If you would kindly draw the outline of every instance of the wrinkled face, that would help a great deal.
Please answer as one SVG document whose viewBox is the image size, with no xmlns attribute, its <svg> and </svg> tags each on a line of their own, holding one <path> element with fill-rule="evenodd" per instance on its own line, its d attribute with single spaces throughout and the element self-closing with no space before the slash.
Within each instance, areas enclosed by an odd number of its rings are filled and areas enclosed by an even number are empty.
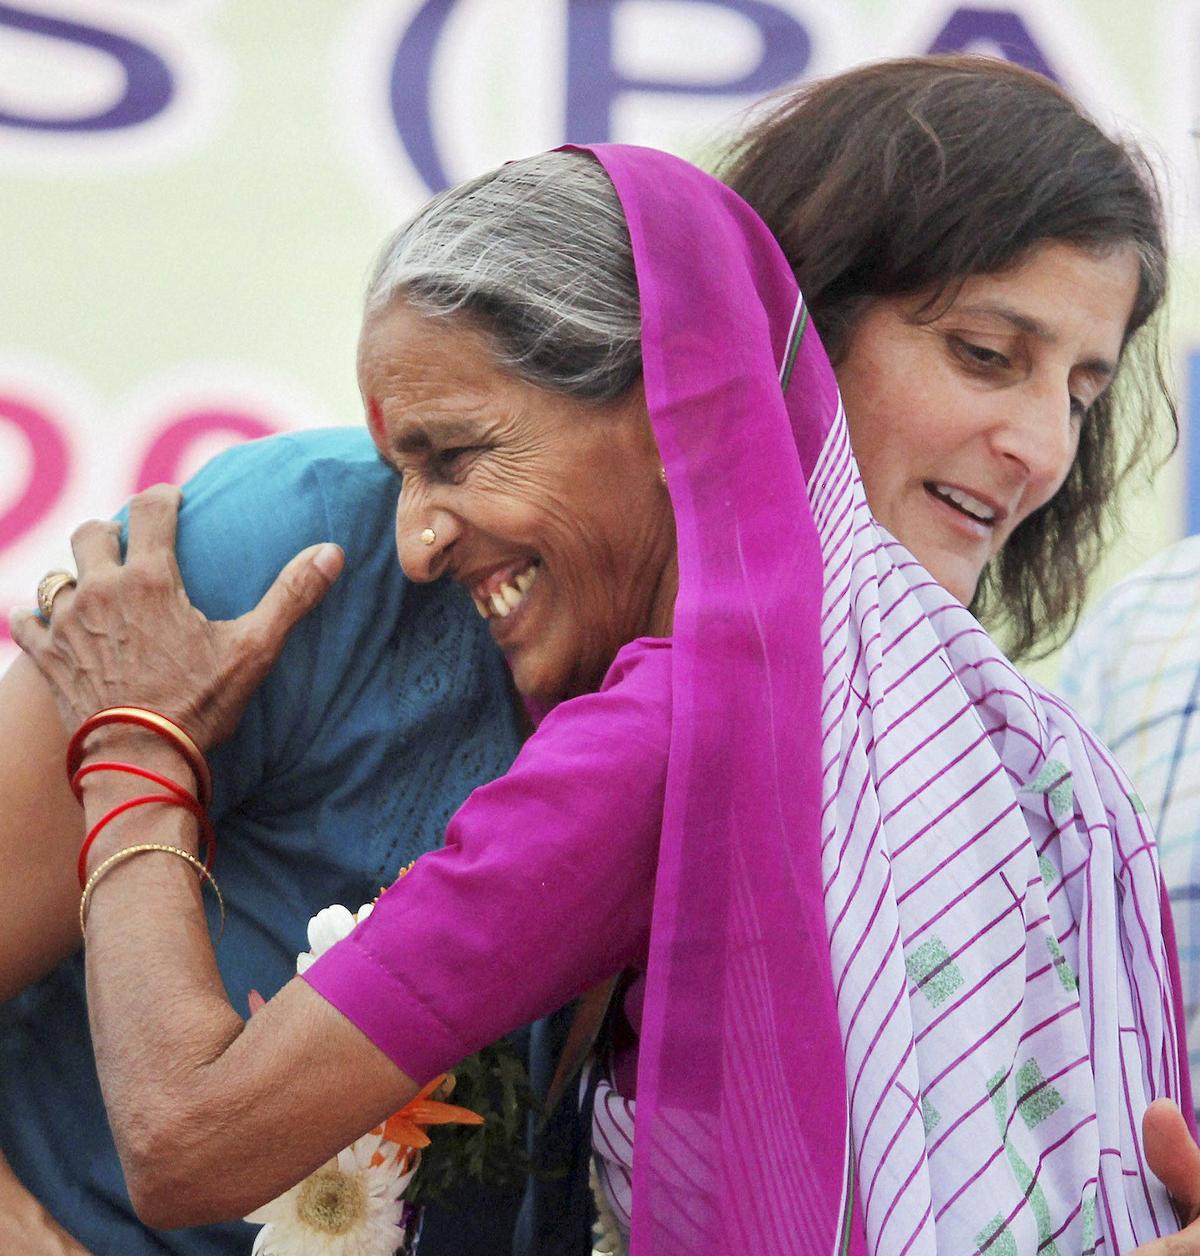
<svg viewBox="0 0 1200 1256">
<path fill-rule="evenodd" d="M 447 573 L 467 588 L 509 660 L 518 692 L 546 703 L 596 688 L 620 646 L 641 635 L 669 635 L 675 586 L 674 524 L 668 496 L 658 476 L 659 460 L 639 387 L 612 404 L 584 403 L 518 380 L 495 364 L 485 338 L 465 322 L 427 318 L 398 301 L 366 319 L 359 344 L 359 382 L 382 459 L 404 475 L 397 520 L 397 545 L 402 568 L 412 580 L 429 581 Z"/>
<path fill-rule="evenodd" d="M 845 404 L 852 443 L 872 512 L 952 594 L 967 605 L 972 599 L 985 564 L 1001 550 L 1017 525 L 1056 494 L 1073 463 L 1086 413 L 1112 380 L 1137 292 L 1138 264 L 1130 246 L 1099 254 L 1053 240 L 1034 247 L 1016 268 L 968 277 L 952 306 L 931 324 L 916 320 L 924 296 L 880 299 L 866 310 L 836 371 Z"/>
</svg>

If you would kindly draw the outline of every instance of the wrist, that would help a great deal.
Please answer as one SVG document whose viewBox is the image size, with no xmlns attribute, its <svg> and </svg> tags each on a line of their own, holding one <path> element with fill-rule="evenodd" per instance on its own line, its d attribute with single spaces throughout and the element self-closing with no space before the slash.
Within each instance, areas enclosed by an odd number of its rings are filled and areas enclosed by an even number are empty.
<svg viewBox="0 0 1200 1256">
<path fill-rule="evenodd" d="M 207 807 L 212 797 L 212 778 L 205 755 L 198 744 L 182 726 L 158 712 L 142 707 L 119 706 L 106 708 L 85 719 L 71 737 L 67 751 L 67 772 L 77 793 L 77 782 L 88 743 L 96 734 L 114 730 L 137 730 L 154 735 L 186 762 L 194 778 L 195 790 L 193 795 L 203 807 Z"/>
<path fill-rule="evenodd" d="M 80 852 L 78 871 L 81 889 L 93 872 L 111 856 L 128 847 L 150 843 L 171 846 L 197 857 L 200 849 L 200 828 L 195 818 L 183 808 L 164 801 L 135 805 L 104 822 L 91 840 L 85 840 Z M 110 808 L 88 816 L 89 825 L 96 826 L 111 812 Z"/>
<path fill-rule="evenodd" d="M 210 867 L 216 844 L 213 830 L 198 799 L 190 757 L 179 753 L 173 740 L 163 741 L 155 731 L 121 724 L 97 728 L 85 740 L 80 739 L 71 763 L 77 765 L 73 782 L 84 808 L 87 832 L 78 856 L 78 878 L 83 888 L 92 872 L 118 851 L 133 844 L 162 843 L 195 856 L 202 838 L 207 842 L 207 863 Z"/>
<path fill-rule="evenodd" d="M 199 783 L 191 766 L 175 746 L 150 731 L 131 725 L 106 725 L 89 734 L 83 746 L 82 769 L 105 761 L 128 764 L 154 772 L 167 778 L 194 796 L 198 796 Z M 128 797 L 147 792 L 147 781 L 135 775 L 114 771 L 97 770 L 86 773 L 81 781 L 82 799 L 87 809 L 104 801 L 110 806 Z"/>
</svg>

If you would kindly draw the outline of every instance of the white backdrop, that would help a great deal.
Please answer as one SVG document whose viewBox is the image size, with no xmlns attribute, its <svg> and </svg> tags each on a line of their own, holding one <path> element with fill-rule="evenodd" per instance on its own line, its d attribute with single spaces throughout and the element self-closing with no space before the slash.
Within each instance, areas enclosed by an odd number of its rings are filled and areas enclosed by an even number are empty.
<svg viewBox="0 0 1200 1256">
<path fill-rule="evenodd" d="M 1010 56 L 1058 77 L 1108 124 L 1132 132 L 1155 148 L 1170 184 L 1176 244 L 1173 346 L 1181 384 L 1200 370 L 1200 305 L 1193 298 L 1200 227 L 1195 125 L 1200 112 L 1200 8 L 1177 0 L 1048 0 L 966 5 L 936 0 L 298 0 L 285 4 L 236 4 L 228 0 L 30 0 L 0 6 L 0 292 L 0 613 L 31 600 L 39 574 L 69 557 L 65 539 L 79 518 L 112 512 L 133 488 L 160 478 L 181 479 L 226 442 L 289 427 L 361 421 L 352 368 L 361 280 L 378 240 L 435 188 L 512 157 L 574 139 L 654 143 L 703 161 L 747 104 L 772 88 L 882 56 L 961 48 Z M 1105 578 L 1189 527 L 1186 451 L 1153 492 L 1132 503 L 1136 526 Z M 0 664 L 13 650 L 0 627 Z"/>
</svg>

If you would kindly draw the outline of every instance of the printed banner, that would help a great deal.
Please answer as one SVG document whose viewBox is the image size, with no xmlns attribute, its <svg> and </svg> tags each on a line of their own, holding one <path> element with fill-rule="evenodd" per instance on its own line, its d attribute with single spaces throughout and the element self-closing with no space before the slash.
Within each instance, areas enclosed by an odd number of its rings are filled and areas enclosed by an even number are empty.
<svg viewBox="0 0 1200 1256">
<path fill-rule="evenodd" d="M 292 427 L 361 421 L 353 368 L 362 282 L 379 240 L 434 191 L 502 161 L 567 141 L 618 140 L 654 144 L 702 161 L 718 151 L 745 108 L 771 90 L 883 56 L 964 49 L 1009 57 L 1063 82 L 1106 124 L 1149 144 L 1170 186 L 1175 246 L 1172 339 L 1185 439 L 1177 464 L 1136 504 L 1133 537 L 1106 572 L 1108 578 L 1185 530 L 1200 529 L 1200 451 L 1186 474 L 1193 405 L 1200 405 L 1200 307 L 1191 292 L 1200 243 L 1200 175 L 1194 134 L 1200 112 L 1200 20 L 1193 6 L 1172 0 L 1117 6 L 1097 0 L 1035 0 L 965 5 L 942 0 L 432 0 L 308 0 L 302 5 L 237 5 L 228 0 L 31 0 L 0 6 L 0 229 L 6 242 L 0 341 L 0 666 L 13 655 L 6 628 L 9 607 L 30 604 L 39 575 L 70 560 L 69 533 L 82 518 L 112 513 L 134 489 L 159 480 L 181 480 L 225 444 Z"/>
</svg>

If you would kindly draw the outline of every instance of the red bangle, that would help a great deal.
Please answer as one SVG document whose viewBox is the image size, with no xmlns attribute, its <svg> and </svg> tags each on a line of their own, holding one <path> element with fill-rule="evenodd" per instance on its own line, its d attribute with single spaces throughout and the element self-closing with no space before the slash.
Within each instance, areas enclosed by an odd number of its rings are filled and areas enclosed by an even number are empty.
<svg viewBox="0 0 1200 1256">
<path fill-rule="evenodd" d="M 84 755 L 84 744 L 88 736 L 99 728 L 112 724 L 130 724 L 152 732 L 172 744 L 188 763 L 196 777 L 198 798 L 202 807 L 207 807 L 212 797 L 212 778 L 206 759 L 193 738 L 179 725 L 164 715 L 145 708 L 124 706 L 103 709 L 86 719 L 75 732 L 69 743 L 66 762 L 68 778 L 74 780 L 80 768 Z"/>
<path fill-rule="evenodd" d="M 112 808 L 95 823 L 85 837 L 80 849 L 77 867 L 77 873 L 81 889 L 87 886 L 87 857 L 95 840 L 107 825 L 119 816 L 135 807 L 155 803 L 184 807 L 196 817 L 199 823 L 202 835 L 207 844 L 207 854 L 204 864 L 205 870 L 210 873 L 216 846 L 215 831 L 199 803 L 185 792 L 181 795 L 174 793 L 144 795 L 126 800 Z M 134 769 L 134 774 L 142 776 L 142 769 Z M 118 770 L 131 765 L 115 765 Z"/>
<path fill-rule="evenodd" d="M 82 803 L 82 781 L 91 774 L 101 771 L 114 771 L 137 776 L 150 781 L 166 789 L 180 798 L 193 799 L 193 795 L 183 786 L 170 778 L 138 765 L 115 761 L 97 761 L 78 768 L 71 779 L 71 787 L 77 799 Z"/>
</svg>

